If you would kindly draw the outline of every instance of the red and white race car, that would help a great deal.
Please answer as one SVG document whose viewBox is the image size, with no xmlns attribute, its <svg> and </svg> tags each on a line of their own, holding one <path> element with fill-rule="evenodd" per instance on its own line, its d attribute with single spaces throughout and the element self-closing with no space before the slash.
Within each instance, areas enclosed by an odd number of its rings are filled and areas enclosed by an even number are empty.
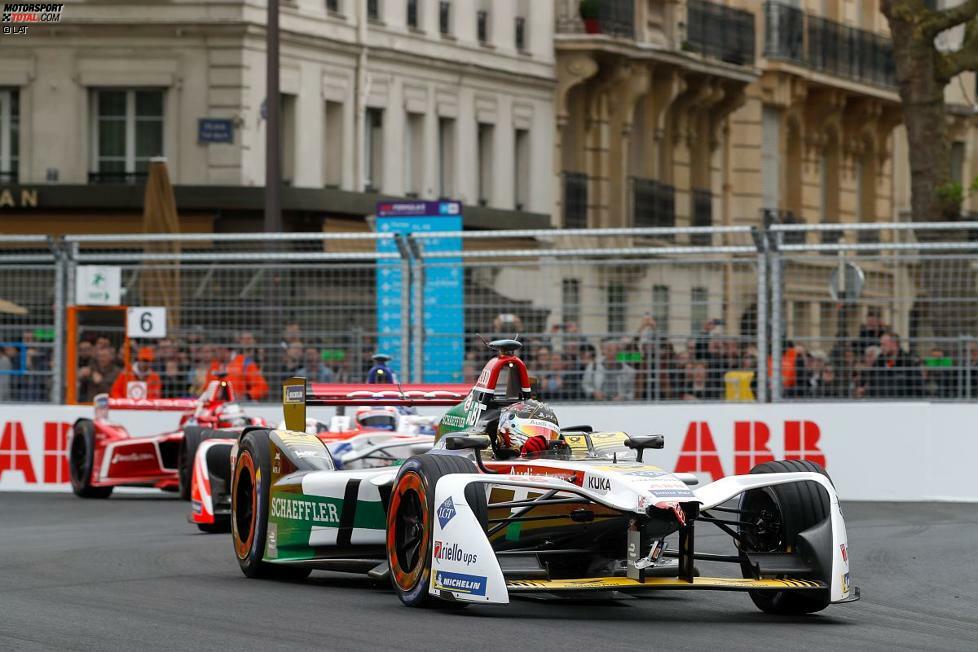
<svg viewBox="0 0 978 652">
<path fill-rule="evenodd" d="M 116 486 L 155 487 L 165 491 L 179 491 L 184 499 L 189 499 L 191 465 L 200 443 L 218 433 L 227 438 L 230 429 L 240 432 L 244 427 L 265 425 L 264 419 L 246 416 L 237 402 L 231 384 L 225 380 L 213 380 L 197 399 L 115 399 L 103 394 L 95 397 L 94 419 L 82 418 L 75 422 L 69 449 L 70 478 L 74 493 L 81 498 L 107 498 Z M 182 413 L 178 425 L 174 430 L 153 436 L 132 436 L 123 425 L 110 421 L 109 408 L 126 410 L 173 411 Z"/>
<path fill-rule="evenodd" d="M 392 385 L 317 384 L 313 386 L 318 400 L 315 405 L 341 407 L 328 423 L 306 418 L 306 432 L 317 436 L 326 446 L 337 468 L 358 469 L 397 465 L 414 455 L 428 451 L 433 446 L 435 429 L 440 417 L 418 415 L 412 406 L 370 405 L 371 400 L 389 399 L 407 392 L 435 392 L 455 400 L 461 400 L 472 387 L 468 385 L 401 385 L 396 388 Z M 224 438 L 217 436 L 203 441 L 197 449 L 193 465 L 191 488 L 191 510 L 188 520 L 204 532 L 230 532 L 231 484 L 232 450 L 242 431 L 228 431 Z M 347 407 L 356 407 L 353 419 L 342 412 Z"/>
</svg>

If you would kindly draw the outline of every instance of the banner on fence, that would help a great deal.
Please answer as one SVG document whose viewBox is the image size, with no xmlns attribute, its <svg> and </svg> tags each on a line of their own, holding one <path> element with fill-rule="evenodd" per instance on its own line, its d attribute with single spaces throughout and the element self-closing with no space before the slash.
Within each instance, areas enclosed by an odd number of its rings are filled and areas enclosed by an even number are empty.
<svg viewBox="0 0 978 652">
<path fill-rule="evenodd" d="M 726 475 L 748 473 L 754 465 L 772 459 L 808 459 L 824 464 L 844 500 L 882 500 L 905 501 L 938 500 L 978 501 L 978 483 L 974 482 L 973 460 L 978 458 L 978 443 L 973 424 L 978 422 L 978 405 L 914 403 L 825 403 L 817 404 L 721 405 L 556 405 L 557 414 L 564 424 L 590 424 L 596 428 L 665 436 L 665 449 L 648 454 L 648 460 L 670 471 L 694 472 L 706 483 Z M 91 415 L 91 408 L 70 406 L 5 406 L 0 413 L 0 490 L 66 491 L 69 487 L 67 448 L 74 419 Z M 114 411 L 112 417 L 136 435 L 153 435 L 178 426 L 178 414 Z M 277 424 L 281 421 L 281 408 L 273 406 L 247 408 L 247 412 Z M 327 419 L 329 409 L 310 410 L 311 416 Z"/>
<path fill-rule="evenodd" d="M 423 325 L 425 338 L 423 357 L 424 376 L 420 382 L 453 383 L 462 382 L 462 365 L 464 354 L 464 307 L 462 257 L 448 257 L 425 269 L 422 306 L 411 304 L 411 325 Z M 461 204 L 456 201 L 406 201 L 402 202 L 380 202 L 377 206 L 377 230 L 381 233 L 405 234 L 439 232 L 456 232 L 454 236 L 425 238 L 422 245 L 425 252 L 462 252 L 462 241 L 458 234 L 462 228 Z M 377 267 L 377 304 L 378 346 L 381 352 L 392 355 L 391 365 L 401 377 L 405 377 L 407 352 L 401 351 L 401 333 L 409 326 L 402 323 L 401 305 L 409 298 L 402 296 L 402 274 L 400 261 L 379 261 Z M 379 239 L 376 245 L 379 253 L 397 253 L 397 244 L 389 239 Z"/>
</svg>

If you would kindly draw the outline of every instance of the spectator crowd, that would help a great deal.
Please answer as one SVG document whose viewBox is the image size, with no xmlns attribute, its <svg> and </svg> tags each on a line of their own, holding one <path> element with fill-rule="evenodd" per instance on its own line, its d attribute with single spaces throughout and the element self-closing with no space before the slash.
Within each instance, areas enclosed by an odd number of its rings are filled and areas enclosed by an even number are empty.
<svg viewBox="0 0 978 652">
<path fill-rule="evenodd" d="M 596 338 L 582 336 L 575 322 L 554 325 L 546 335 L 524 337 L 524 355 L 541 396 L 551 400 L 671 401 L 688 400 L 706 401 L 732 398 L 737 377 L 745 379 L 755 397 L 758 354 L 755 337 L 738 337 L 723 334 L 724 321 L 707 320 L 700 331 L 677 345 L 658 329 L 655 318 L 646 314 L 636 333 L 623 336 Z M 893 328 L 883 323 L 879 309 L 871 308 L 856 338 L 836 341 L 828 352 L 788 340 L 783 341 L 780 365 L 783 398 L 823 400 L 856 399 L 978 398 L 978 340 L 964 341 L 963 355 L 953 356 L 940 347 L 932 347 L 922 359 L 909 352 Z M 517 317 L 503 314 L 492 323 L 493 337 L 507 337 L 523 329 Z M 484 347 L 475 345 L 467 352 L 464 378 L 475 379 L 485 359 Z M 768 376 L 773 375 L 773 361 L 768 357 Z"/>
<path fill-rule="evenodd" d="M 270 390 L 291 376 L 301 376 L 312 382 L 358 382 L 363 375 L 350 376 L 349 363 L 344 354 L 306 341 L 298 324 L 289 322 L 283 330 L 280 341 L 262 346 L 250 330 L 234 334 L 232 343 L 211 341 L 199 332 L 194 333 L 181 344 L 173 337 L 132 347 L 128 369 L 123 351 L 105 335 L 79 341 L 77 349 L 77 393 L 79 402 L 88 402 L 102 392 L 119 399 L 129 396 L 130 382 L 144 383 L 145 398 L 178 398 L 198 396 L 213 379 L 225 378 L 230 382 L 240 400 L 251 401 L 271 400 L 278 395 Z M 370 366 L 368 354 L 364 364 Z"/>
<path fill-rule="evenodd" d="M 724 334 L 724 322 L 710 319 L 691 337 L 679 339 L 662 334 L 651 314 L 645 316 L 636 332 L 622 336 L 600 337 L 582 335 L 576 322 L 554 324 L 546 334 L 522 336 L 524 357 L 541 397 L 550 400 L 639 401 L 705 401 L 729 399 L 734 379 L 747 384 L 756 397 L 757 339 Z M 87 402 L 100 392 L 125 398 L 133 381 L 141 383 L 147 398 L 197 397 L 212 379 L 228 378 L 243 401 L 275 400 L 277 387 L 289 376 L 304 376 L 311 382 L 361 382 L 366 375 L 376 342 L 362 336 L 355 346 L 336 344 L 305 335 L 298 323 L 287 323 L 278 337 L 260 342 L 252 331 L 242 331 L 222 337 L 210 337 L 200 329 L 180 337 L 149 341 L 131 347 L 128 357 L 107 335 L 93 335 L 77 343 L 76 389 L 78 401 Z M 871 308 L 856 337 L 837 341 L 827 352 L 792 340 L 783 341 L 780 367 L 784 399 L 853 399 L 978 398 L 978 341 L 971 339 L 949 350 L 936 346 L 913 356 L 897 333 L 881 319 L 880 311 Z M 24 331 L 19 342 L 0 344 L 0 402 L 44 402 L 50 400 L 52 348 L 50 342 L 38 341 L 34 331 Z M 463 363 L 462 381 L 474 381 L 489 354 L 480 338 L 472 338 Z M 493 322 L 488 337 L 510 337 L 523 330 L 519 317 L 504 313 Z M 775 366 L 770 357 L 767 361 L 769 377 Z"/>
<path fill-rule="evenodd" d="M 0 402 L 42 402 L 50 400 L 51 349 L 49 341 L 42 341 L 33 330 L 22 331 L 19 342 L 5 342 L 0 345 Z"/>
</svg>

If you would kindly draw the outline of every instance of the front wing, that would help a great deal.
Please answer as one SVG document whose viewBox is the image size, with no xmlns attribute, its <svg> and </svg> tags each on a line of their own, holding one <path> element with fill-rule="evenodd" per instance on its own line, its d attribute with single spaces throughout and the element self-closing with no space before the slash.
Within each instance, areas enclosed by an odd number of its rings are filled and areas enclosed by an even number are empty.
<svg viewBox="0 0 978 652">
<path fill-rule="evenodd" d="M 508 603 L 510 593 L 552 593 L 594 591 L 700 590 L 748 591 L 753 590 L 830 590 L 831 602 L 847 602 L 858 598 L 858 590 L 850 585 L 845 526 L 837 495 L 828 478 L 816 473 L 782 473 L 751 476 L 733 476 L 705 486 L 695 492 L 706 508 L 718 505 L 749 489 L 791 482 L 814 481 L 822 485 L 830 496 L 829 540 L 824 542 L 819 554 L 832 562 L 826 578 L 772 578 L 750 579 L 715 577 L 695 577 L 690 581 L 676 577 L 649 577 L 641 581 L 623 577 L 595 577 L 553 580 L 533 579 L 506 580 L 492 545 L 465 498 L 466 487 L 476 484 L 559 491 L 583 496 L 596 503 L 624 511 L 631 511 L 627 505 L 616 505 L 610 499 L 555 478 L 474 474 L 454 474 L 442 477 L 436 486 L 435 499 L 436 517 L 433 521 L 433 547 L 429 593 L 440 598 L 465 602 Z M 439 545 L 461 551 L 461 554 L 439 555 L 435 550 Z"/>
</svg>

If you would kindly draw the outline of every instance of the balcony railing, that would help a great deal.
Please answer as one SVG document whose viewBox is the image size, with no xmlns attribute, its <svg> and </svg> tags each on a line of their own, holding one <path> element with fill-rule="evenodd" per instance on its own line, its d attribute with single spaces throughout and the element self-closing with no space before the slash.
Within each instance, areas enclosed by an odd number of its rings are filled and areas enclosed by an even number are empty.
<svg viewBox="0 0 978 652">
<path fill-rule="evenodd" d="M 696 227 L 708 227 L 712 226 L 712 201 L 713 197 L 711 191 L 706 189 L 697 189 L 693 188 L 691 193 L 692 213 L 691 226 Z M 710 233 L 690 234 L 690 244 L 697 246 L 708 246 L 712 244 L 712 236 Z"/>
<path fill-rule="evenodd" d="M 731 8 L 704 0 L 688 0 L 687 29 L 687 48 L 702 55 L 738 65 L 751 65 L 755 57 L 755 24 L 753 12 Z"/>
<path fill-rule="evenodd" d="M 557 4 L 556 19 L 556 33 L 577 33 L 600 34 L 631 39 L 635 38 L 635 0 L 600 0 L 592 5 L 596 10 L 595 16 L 586 19 L 581 17 L 581 2 L 577 0 L 562 0 Z"/>
<path fill-rule="evenodd" d="M 632 205 L 633 227 L 675 227 L 675 187 L 651 179 L 631 177 L 632 193 Z"/>
<path fill-rule="evenodd" d="M 777 2 L 766 2 L 764 6 L 765 31 L 764 48 L 764 56 L 769 58 L 787 60 L 801 64 L 805 63 L 804 34 L 805 14 L 801 9 L 781 4 Z"/>
<path fill-rule="evenodd" d="M 147 172 L 89 172 L 88 179 L 89 184 L 139 184 L 144 183 L 147 177 Z"/>
<path fill-rule="evenodd" d="M 588 224 L 587 216 L 588 202 L 588 177 L 585 173 L 569 172 L 563 172 L 563 196 L 564 228 L 586 228 Z"/>
<path fill-rule="evenodd" d="M 765 32 L 764 54 L 767 58 L 789 61 L 828 74 L 856 81 L 890 87 L 896 86 L 892 46 L 890 39 L 875 33 L 847 26 L 774 1 L 769 1 L 764 4 Z"/>
</svg>

